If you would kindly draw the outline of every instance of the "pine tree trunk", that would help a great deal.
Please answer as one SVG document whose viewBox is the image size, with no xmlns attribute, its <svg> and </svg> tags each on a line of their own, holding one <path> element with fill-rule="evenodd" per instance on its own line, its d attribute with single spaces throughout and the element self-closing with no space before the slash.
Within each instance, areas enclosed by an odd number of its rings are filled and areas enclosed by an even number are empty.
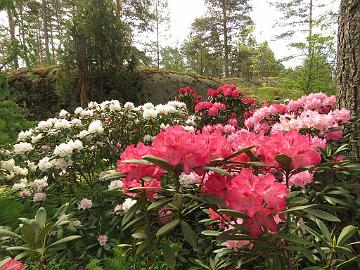
<svg viewBox="0 0 360 270">
<path fill-rule="evenodd" d="M 74 39 L 76 55 L 77 68 L 78 74 L 78 79 L 80 90 L 80 103 L 81 107 L 85 108 L 87 105 L 89 100 L 88 99 L 88 93 L 90 88 L 89 85 L 89 75 L 87 59 L 86 46 L 86 39 L 83 33 L 80 33 L 75 30 L 73 35 Z"/>
<path fill-rule="evenodd" d="M 42 0 L 42 8 L 43 26 L 44 37 L 45 47 L 45 58 L 46 64 L 50 64 L 50 59 L 49 40 L 48 20 L 47 13 L 47 5 L 46 0 Z"/>
<path fill-rule="evenodd" d="M 121 2 L 120 0 L 116 0 L 115 3 L 115 9 L 116 15 L 120 20 L 121 16 Z"/>
<path fill-rule="evenodd" d="M 225 73 L 225 77 L 229 77 L 229 49 L 228 38 L 227 19 L 227 11 L 226 0 L 222 0 L 222 4 L 223 20 L 223 26 L 224 44 L 224 57 Z"/>
<path fill-rule="evenodd" d="M 9 28 L 11 39 L 11 40 L 14 44 L 17 40 L 16 39 L 15 29 L 15 25 L 13 15 L 10 9 L 7 9 L 7 13 L 8 19 Z M 19 68 L 18 56 L 17 53 L 16 53 L 14 57 L 14 61 L 13 61 L 15 69 Z M 17 47 L 16 50 L 17 51 Z"/>
<path fill-rule="evenodd" d="M 337 79 L 337 88 L 338 108 L 346 108 L 352 111 L 353 116 L 360 118 L 360 0 L 342 0 L 341 2 L 339 24 L 338 47 Z M 353 145 L 352 149 L 353 156 L 359 160 L 360 154 L 360 144 L 358 143 Z M 360 124 L 358 123 L 352 126 L 355 136 L 359 136 L 360 132 Z"/>
</svg>

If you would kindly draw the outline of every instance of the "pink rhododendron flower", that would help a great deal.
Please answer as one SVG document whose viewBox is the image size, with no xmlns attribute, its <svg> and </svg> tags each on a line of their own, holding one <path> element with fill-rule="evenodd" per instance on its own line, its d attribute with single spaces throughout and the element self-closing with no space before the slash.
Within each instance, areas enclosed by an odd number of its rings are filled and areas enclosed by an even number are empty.
<svg viewBox="0 0 360 270">
<path fill-rule="evenodd" d="M 276 232 L 277 230 L 277 225 L 272 215 L 272 211 L 268 209 L 264 208 L 263 208 L 258 211 L 250 218 L 244 223 L 244 226 L 248 228 L 250 236 L 256 237 L 262 234 L 263 230 L 267 229 L 271 232 Z"/>
<path fill-rule="evenodd" d="M 134 164 L 124 163 L 123 161 L 134 159 L 142 159 L 143 156 L 147 155 L 151 155 L 151 147 L 145 145 L 141 142 L 136 145 L 136 147 L 133 145 L 128 146 L 122 154 L 121 153 L 120 159 L 117 163 L 117 172 L 121 172 L 125 173 L 125 177 L 124 184 L 125 186 L 125 181 L 132 181 L 135 179 L 139 180 L 144 176 L 155 178 L 159 178 L 164 172 L 160 167 L 153 165 Z"/>
<path fill-rule="evenodd" d="M 10 259 L 4 266 L 0 267 L 0 270 L 21 270 L 25 269 L 25 265 L 24 265 L 19 261 L 12 259 Z M 1 263 L 1 259 L 0 261 Z"/>
<path fill-rule="evenodd" d="M 310 136 L 300 134 L 295 131 L 291 131 L 286 133 L 280 133 L 269 136 L 266 137 L 260 148 L 261 153 L 265 161 L 269 166 L 276 167 L 280 166 L 275 159 L 275 155 L 282 154 L 289 156 L 292 160 L 291 169 L 297 169 L 301 167 L 310 166 L 314 166 L 318 165 L 321 161 L 321 156 L 314 145 L 310 137 Z"/>
<path fill-rule="evenodd" d="M 107 235 L 99 235 L 97 241 L 98 239 L 98 241 L 100 245 L 101 246 L 105 246 L 108 240 L 108 239 Z"/>
<path fill-rule="evenodd" d="M 201 191 L 208 194 L 213 195 L 219 198 L 224 199 L 226 195 L 227 190 L 227 186 L 226 183 L 231 180 L 227 177 L 211 171 L 209 172 L 208 172 L 204 179 L 204 185 Z"/>
<path fill-rule="evenodd" d="M 291 176 L 289 180 L 289 184 L 292 185 L 299 187 L 304 187 L 307 185 L 311 184 L 313 179 L 313 174 L 308 171 L 304 171 Z"/>
</svg>

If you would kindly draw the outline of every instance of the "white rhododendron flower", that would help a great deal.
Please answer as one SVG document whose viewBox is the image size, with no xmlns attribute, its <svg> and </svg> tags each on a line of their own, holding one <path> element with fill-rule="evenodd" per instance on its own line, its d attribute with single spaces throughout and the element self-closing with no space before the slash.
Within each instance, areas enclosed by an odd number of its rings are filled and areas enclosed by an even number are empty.
<svg viewBox="0 0 360 270">
<path fill-rule="evenodd" d="M 37 166 L 38 166 L 39 170 L 42 170 L 40 171 L 44 172 L 53 167 L 53 165 L 54 165 L 52 161 L 51 162 L 49 157 L 44 157 L 44 158 L 40 160 Z"/>
<path fill-rule="evenodd" d="M 45 177 L 41 179 L 37 179 L 33 181 L 33 182 L 29 185 L 33 188 L 38 192 L 40 192 L 47 187 L 48 187 L 47 178 L 47 176 L 45 176 Z"/>
<path fill-rule="evenodd" d="M 27 161 L 27 165 L 31 172 L 35 172 L 37 168 L 37 165 L 35 163 L 28 160 Z"/>
<path fill-rule="evenodd" d="M 68 120 L 64 119 L 57 119 L 59 120 L 55 122 L 54 127 L 54 128 L 58 129 L 67 128 L 71 128 L 71 124 Z"/>
<path fill-rule="evenodd" d="M 79 203 L 78 207 L 79 211 L 81 209 L 89 209 L 91 208 L 93 204 L 92 201 L 86 198 L 82 199 Z"/>
<path fill-rule="evenodd" d="M 53 124 L 52 122 L 48 121 L 40 121 L 37 126 L 37 129 L 41 129 L 40 130 L 52 128 Z"/>
<path fill-rule="evenodd" d="M 40 140 L 42 139 L 43 135 L 42 134 L 38 134 L 38 135 L 32 137 L 31 139 L 31 143 L 35 144 Z"/>
<path fill-rule="evenodd" d="M 91 133 L 89 131 L 85 130 L 81 131 L 77 136 L 78 137 L 81 139 L 89 135 Z"/>
<path fill-rule="evenodd" d="M 73 165 L 73 162 L 70 158 L 67 162 L 64 158 L 59 158 L 61 159 L 57 159 L 53 161 L 55 163 L 53 163 L 55 167 L 62 170 L 67 170 L 65 169 Z"/>
<path fill-rule="evenodd" d="M 78 127 L 82 126 L 82 123 L 80 119 L 75 118 L 70 121 L 70 122 L 72 126 L 74 126 Z"/>
<path fill-rule="evenodd" d="M 104 132 L 104 130 L 102 124 L 100 120 L 96 120 L 94 121 L 89 125 L 88 130 L 89 133 L 100 133 L 100 134 Z"/>
<path fill-rule="evenodd" d="M 46 199 L 46 194 L 42 192 L 38 192 L 40 193 L 35 193 L 33 199 L 34 203 L 35 202 L 45 201 Z"/>
<path fill-rule="evenodd" d="M 134 205 L 137 203 L 137 200 L 134 200 L 130 198 L 126 198 L 128 199 L 125 199 L 124 203 L 123 203 L 119 205 L 118 204 L 117 211 L 114 212 L 123 211 L 124 213 L 126 212 Z"/>
<path fill-rule="evenodd" d="M 11 190 L 14 192 L 25 189 L 27 187 L 28 183 L 27 179 L 24 178 L 20 180 L 19 183 L 16 183 L 13 185 Z"/>
<path fill-rule="evenodd" d="M 32 145 L 30 143 L 24 142 L 20 142 L 22 143 L 15 144 L 14 147 L 14 152 L 17 154 L 25 154 L 25 153 L 33 150 L 34 149 Z"/>
<path fill-rule="evenodd" d="M 120 111 L 121 109 L 121 105 L 119 101 L 117 100 L 112 100 L 110 105 L 109 107 L 110 111 L 114 112 L 115 111 Z"/>
<path fill-rule="evenodd" d="M 0 164 L 1 169 L 11 172 L 9 171 L 12 171 L 15 166 L 15 162 L 14 159 L 8 159 L 10 160 L 2 161 Z"/>
<path fill-rule="evenodd" d="M 195 184 L 199 182 L 199 177 L 196 173 L 192 172 L 189 174 L 185 174 L 183 171 L 179 177 L 179 183 L 183 186 L 188 187 Z"/>
<path fill-rule="evenodd" d="M 67 116 L 68 114 L 69 116 L 69 112 L 65 111 L 67 110 L 62 109 L 59 114 L 60 117 L 63 118 Z"/>
<path fill-rule="evenodd" d="M 14 166 L 13 170 L 14 174 L 19 175 L 21 175 L 26 176 L 28 173 L 28 169 L 26 168 L 22 168 L 19 166 Z"/>
<path fill-rule="evenodd" d="M 113 190 L 121 188 L 123 185 L 122 181 L 120 180 L 113 180 L 115 181 L 110 181 L 112 182 L 108 185 L 108 189 L 110 190 Z"/>
<path fill-rule="evenodd" d="M 21 191 L 20 190 L 19 196 L 24 199 L 30 196 L 31 194 L 31 192 L 29 190 L 25 189 Z"/>
<path fill-rule="evenodd" d="M 27 140 L 30 136 L 32 136 L 33 131 L 32 130 L 28 130 L 26 131 L 21 131 L 18 135 L 18 136 L 17 140 L 19 141 L 23 141 L 23 142 Z"/>
<path fill-rule="evenodd" d="M 90 109 L 94 109 L 97 108 L 98 104 L 97 102 L 89 102 L 88 105 L 89 110 Z"/>
<path fill-rule="evenodd" d="M 74 111 L 75 114 L 80 114 L 81 115 L 83 111 L 83 108 L 81 107 L 77 107 Z"/>
<path fill-rule="evenodd" d="M 144 110 L 143 114 L 143 118 L 148 120 L 149 119 L 153 119 L 157 117 L 158 113 L 158 111 L 154 109 L 147 109 L 145 110 Z"/>
<path fill-rule="evenodd" d="M 133 103 L 131 102 L 127 102 L 124 104 L 124 108 L 127 110 L 133 110 L 135 107 Z"/>
</svg>

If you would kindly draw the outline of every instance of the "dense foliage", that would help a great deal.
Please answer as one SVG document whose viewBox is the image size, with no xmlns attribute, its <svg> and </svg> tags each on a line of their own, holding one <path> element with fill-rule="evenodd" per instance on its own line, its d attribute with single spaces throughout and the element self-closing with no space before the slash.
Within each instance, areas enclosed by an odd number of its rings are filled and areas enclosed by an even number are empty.
<svg viewBox="0 0 360 270">
<path fill-rule="evenodd" d="M 17 143 L 1 152 L 1 165 L 3 192 L 13 193 L 7 197 L 17 204 L 23 218 L 16 222 L 16 216 L 0 225 L 1 257 L 10 256 L 35 269 L 99 269 L 113 265 L 114 269 L 281 269 L 333 269 L 357 264 L 359 230 L 355 225 L 359 222 L 358 184 L 353 180 L 360 175 L 360 167 L 348 158 L 347 135 L 345 127 L 352 119 L 349 111 L 335 109 L 336 97 L 318 93 L 280 104 L 265 104 L 257 108 L 254 100 L 247 98 L 232 85 L 225 85 L 216 89 L 209 89 L 207 98 L 199 96 L 190 88 L 181 88 L 176 100 L 164 105 L 145 104 L 137 107 L 128 102 L 123 104 L 115 100 L 99 103 L 91 102 L 86 109 L 78 108 L 72 113 L 62 110 L 58 117 L 39 122 L 35 128 L 19 133 Z M 6 205 L 0 212 L 6 211 Z"/>
</svg>

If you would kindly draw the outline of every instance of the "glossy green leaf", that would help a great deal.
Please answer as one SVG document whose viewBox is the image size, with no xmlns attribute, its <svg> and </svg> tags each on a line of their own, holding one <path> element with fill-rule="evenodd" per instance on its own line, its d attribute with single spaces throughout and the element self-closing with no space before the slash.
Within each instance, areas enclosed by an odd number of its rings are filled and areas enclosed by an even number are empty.
<svg viewBox="0 0 360 270">
<path fill-rule="evenodd" d="M 31 246 L 35 246 L 36 233 L 33 227 L 29 224 L 23 224 L 21 228 L 21 237 L 23 241 L 31 245 Z"/>
<path fill-rule="evenodd" d="M 6 236 L 10 237 L 21 238 L 21 236 L 15 233 L 5 229 L 0 229 L 0 236 Z"/>
<path fill-rule="evenodd" d="M 148 211 L 159 208 L 160 207 L 166 205 L 169 201 L 170 203 L 171 199 L 161 199 L 163 200 L 158 200 L 150 204 L 147 209 Z"/>
<path fill-rule="evenodd" d="M 192 229 L 190 225 L 186 222 L 185 221 L 181 221 L 180 224 L 181 230 L 183 234 L 186 241 L 195 249 L 197 246 L 197 237 L 195 233 Z"/>
<path fill-rule="evenodd" d="M 314 216 L 319 218 L 322 219 L 334 222 L 341 222 L 341 220 L 335 216 L 331 214 L 321 210 L 317 209 L 304 209 L 303 211 Z"/>
<path fill-rule="evenodd" d="M 156 237 L 159 237 L 170 232 L 176 228 L 180 222 L 180 221 L 181 220 L 177 219 L 172 221 L 171 222 L 166 224 L 159 229 L 156 234 Z"/>
<path fill-rule="evenodd" d="M 211 167 L 207 166 L 202 168 L 204 169 L 202 170 L 207 171 L 212 171 L 225 176 L 230 177 L 232 176 L 229 172 L 223 169 L 216 167 Z"/>
<path fill-rule="evenodd" d="M 337 245 L 340 246 L 345 245 L 350 238 L 358 231 L 358 228 L 352 225 L 348 225 L 342 230 L 339 236 L 337 241 Z"/>
<path fill-rule="evenodd" d="M 317 219 L 316 218 L 316 222 L 321 231 L 324 238 L 330 243 L 331 241 L 331 234 L 329 230 L 325 224 L 321 220 Z"/>
<path fill-rule="evenodd" d="M 143 156 L 142 159 L 147 161 L 158 166 L 162 168 L 166 171 L 173 173 L 174 173 L 175 170 L 174 167 L 165 160 L 154 156 L 146 155 L 147 156 Z"/>
<path fill-rule="evenodd" d="M 69 236 L 61 239 L 57 241 L 56 241 L 48 246 L 49 247 L 51 247 L 61 244 L 71 241 L 81 238 L 83 236 L 76 235 L 72 235 L 74 236 Z"/>
</svg>

